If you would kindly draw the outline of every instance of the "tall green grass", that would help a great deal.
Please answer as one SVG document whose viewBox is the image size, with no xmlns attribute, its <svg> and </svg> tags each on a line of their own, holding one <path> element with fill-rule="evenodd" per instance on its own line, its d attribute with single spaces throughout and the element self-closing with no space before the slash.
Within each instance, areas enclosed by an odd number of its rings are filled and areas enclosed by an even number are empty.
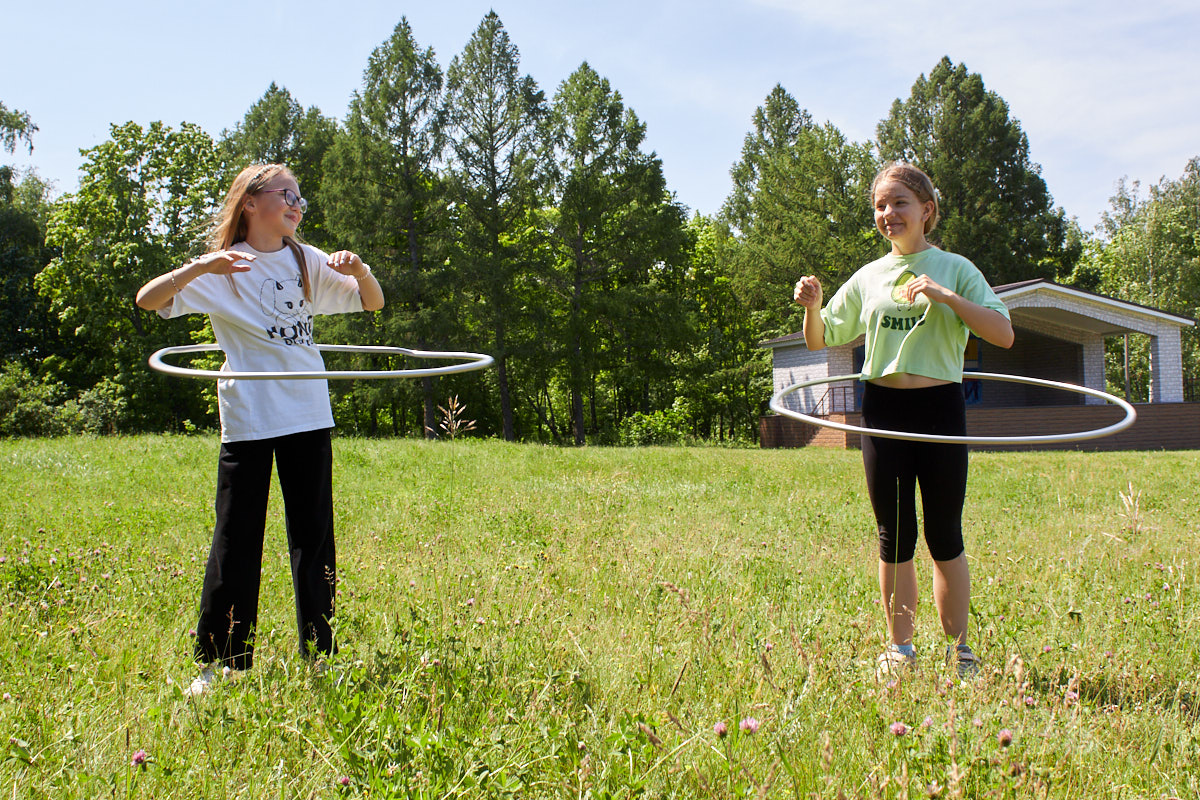
<svg viewBox="0 0 1200 800">
<path fill-rule="evenodd" d="M 181 694 L 195 673 L 190 641 L 209 538 L 217 442 L 208 436 L 0 441 L 0 730 L 8 740 L 0 797 L 374 798 L 919 797 L 1191 798 L 1200 795 L 1198 532 L 1195 452 L 973 454 L 965 528 L 973 577 L 972 640 L 986 667 L 978 680 L 959 685 L 940 664 L 944 645 L 927 589 L 918 612 L 919 668 L 895 683 L 879 683 L 872 668 L 885 636 L 875 577 L 876 547 L 858 454 L 822 450 L 560 449 L 469 440 L 449 442 L 335 440 L 335 487 L 339 556 L 338 654 L 334 674 L 321 675 L 298 657 L 281 506 L 272 499 L 255 668 L 194 701 Z M 918 573 L 929 583 L 928 557 L 919 549 Z"/>
</svg>

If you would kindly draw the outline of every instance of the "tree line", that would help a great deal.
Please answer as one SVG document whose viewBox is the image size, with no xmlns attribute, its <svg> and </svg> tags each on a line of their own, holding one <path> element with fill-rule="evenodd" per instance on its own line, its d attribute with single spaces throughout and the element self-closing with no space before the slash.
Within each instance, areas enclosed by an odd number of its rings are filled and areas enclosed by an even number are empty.
<svg viewBox="0 0 1200 800">
<path fill-rule="evenodd" d="M 301 233 L 314 246 L 358 251 L 383 285 L 389 304 L 380 313 L 319 320 L 321 341 L 483 351 L 496 358 L 492 371 L 417 381 L 331 382 L 338 427 L 367 435 L 437 435 L 452 396 L 482 435 L 560 443 L 651 443 L 689 440 L 753 441 L 771 391 L 769 357 L 757 343 L 801 327 L 790 289 L 798 274 L 815 273 L 830 287 L 886 250 L 874 229 L 867 186 L 882 162 L 904 158 L 928 170 L 943 196 L 939 244 L 971 258 L 994 285 L 1040 276 L 1195 316 L 1197 304 L 1197 161 L 1180 182 L 1163 182 L 1142 199 L 1137 185 L 1122 185 L 1099 235 L 1086 234 L 1054 204 L 1019 123 L 979 76 L 943 57 L 878 124 L 875 141 L 851 142 L 831 123 L 818 124 L 783 86 L 776 86 L 755 113 L 720 213 L 691 216 L 667 185 L 659 156 L 644 147 L 646 126 L 609 82 L 585 61 L 549 95 L 521 70 L 518 49 L 493 11 L 443 70 L 431 48 L 420 45 L 406 19 L 373 51 L 342 121 L 303 107 L 285 88 L 272 84 L 235 127 L 214 138 L 193 124 L 113 124 L 109 140 L 84 152 L 78 191 L 52 201 L 36 172 L 0 171 L 0 349 L 0 434 L 194 430 L 215 425 L 215 385 L 166 378 L 146 368 L 145 357 L 158 347 L 212 340 L 205 319 L 165 322 L 136 308 L 132 296 L 140 284 L 203 251 L 205 227 L 235 173 L 252 161 L 287 163 L 310 203 Z M 0 147 L 34 149 L 34 120 L 0 104 Z M 343 356 L 330 367 L 399 367 L 384 357 Z"/>
</svg>

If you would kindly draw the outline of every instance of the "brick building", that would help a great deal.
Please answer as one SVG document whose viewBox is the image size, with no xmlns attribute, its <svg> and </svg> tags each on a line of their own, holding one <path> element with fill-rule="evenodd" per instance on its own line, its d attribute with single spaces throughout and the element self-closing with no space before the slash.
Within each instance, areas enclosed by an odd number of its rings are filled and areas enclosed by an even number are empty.
<svg viewBox="0 0 1200 800">
<path fill-rule="evenodd" d="M 971 337 L 964 359 L 968 405 L 968 434 L 977 436 L 1039 434 L 1089 430 L 1119 421 L 1124 413 L 1100 399 L 1071 392 L 1021 384 L 969 379 L 969 371 L 1012 374 L 1065 382 L 1105 391 L 1105 339 L 1118 336 L 1141 335 L 1149 336 L 1151 374 L 1149 403 L 1138 404 L 1138 421 L 1126 430 L 1105 439 L 1041 447 L 1080 449 L 1200 449 L 1200 403 L 1185 403 L 1180 340 L 1182 329 L 1196 324 L 1193 319 L 1038 279 L 995 287 L 996 293 L 1009 309 L 1017 339 L 1008 351 Z M 858 373 L 863 360 L 862 340 L 813 352 L 805 347 L 802 332 L 763 342 L 760 346 L 772 349 L 774 392 L 806 380 Z M 861 388 L 856 380 L 813 386 L 785 397 L 785 407 L 808 414 L 823 415 L 857 425 Z M 857 447 L 859 437 L 773 415 L 759 421 L 763 447 L 803 446 Z"/>
</svg>

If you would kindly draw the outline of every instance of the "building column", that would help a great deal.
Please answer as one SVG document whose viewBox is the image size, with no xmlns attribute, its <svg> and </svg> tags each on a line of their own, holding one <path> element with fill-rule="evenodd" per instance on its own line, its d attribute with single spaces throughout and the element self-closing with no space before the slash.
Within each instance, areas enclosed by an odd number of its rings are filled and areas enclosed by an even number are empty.
<svg viewBox="0 0 1200 800">
<path fill-rule="evenodd" d="M 1082 383 L 1085 387 L 1101 391 L 1106 391 L 1105 349 L 1105 341 L 1102 337 L 1096 336 L 1087 338 L 1082 345 Z M 1105 400 L 1085 394 L 1083 403 L 1091 405 L 1105 404 Z"/>
<path fill-rule="evenodd" d="M 1160 335 L 1151 335 L 1149 348 L 1150 362 L 1150 385 L 1149 398 L 1152 403 L 1183 402 L 1182 364 L 1180 336 L 1178 331 L 1164 331 L 1160 328 Z"/>
</svg>

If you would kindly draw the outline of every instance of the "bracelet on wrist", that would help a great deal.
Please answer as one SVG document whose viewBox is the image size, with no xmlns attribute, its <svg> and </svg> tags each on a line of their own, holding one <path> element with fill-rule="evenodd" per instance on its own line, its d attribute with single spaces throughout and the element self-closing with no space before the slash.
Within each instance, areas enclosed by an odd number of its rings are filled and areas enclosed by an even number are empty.
<svg viewBox="0 0 1200 800">
<path fill-rule="evenodd" d="M 357 276 L 353 276 L 357 282 L 360 282 L 366 278 L 371 276 L 372 272 L 370 267 L 364 263 L 364 271 L 361 275 Z"/>
</svg>

